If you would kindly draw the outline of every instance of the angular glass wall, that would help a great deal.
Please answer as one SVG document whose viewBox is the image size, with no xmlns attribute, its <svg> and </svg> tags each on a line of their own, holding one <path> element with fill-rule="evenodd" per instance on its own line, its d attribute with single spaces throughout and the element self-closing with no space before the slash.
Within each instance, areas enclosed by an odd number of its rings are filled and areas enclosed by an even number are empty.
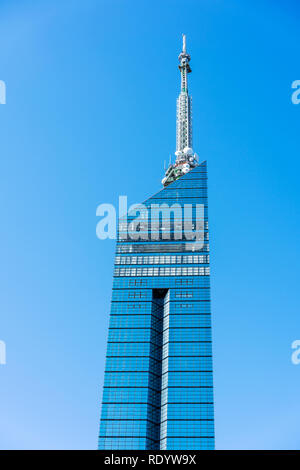
<svg viewBox="0 0 300 470">
<path fill-rule="evenodd" d="M 211 318 L 210 313 L 208 213 L 207 208 L 207 184 L 206 161 L 147 200 L 144 204 L 149 210 L 148 226 L 141 222 L 139 226 L 140 236 L 132 239 L 120 230 L 116 252 L 112 299 L 99 442 L 99 449 L 162 449 L 171 450 L 214 449 L 214 443 Z M 175 204 L 183 209 L 184 205 L 190 206 L 180 221 L 179 213 L 174 209 L 169 219 L 168 211 L 161 210 L 162 203 L 169 207 Z M 199 205 L 204 209 L 198 212 L 195 205 Z"/>
</svg>

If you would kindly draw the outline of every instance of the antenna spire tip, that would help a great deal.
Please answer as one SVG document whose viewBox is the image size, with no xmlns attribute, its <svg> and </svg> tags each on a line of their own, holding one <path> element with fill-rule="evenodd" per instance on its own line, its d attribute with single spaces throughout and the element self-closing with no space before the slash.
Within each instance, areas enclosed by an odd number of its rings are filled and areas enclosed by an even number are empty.
<svg viewBox="0 0 300 470">
<path fill-rule="evenodd" d="M 182 36 L 183 38 L 183 51 L 185 54 L 186 50 L 186 36 L 183 32 Z"/>
</svg>

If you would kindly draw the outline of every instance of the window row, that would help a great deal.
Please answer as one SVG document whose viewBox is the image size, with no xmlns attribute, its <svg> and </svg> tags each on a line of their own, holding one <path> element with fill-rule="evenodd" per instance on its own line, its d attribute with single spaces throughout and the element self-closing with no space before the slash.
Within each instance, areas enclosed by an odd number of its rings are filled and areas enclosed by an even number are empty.
<svg viewBox="0 0 300 470">
<path fill-rule="evenodd" d="M 129 438 L 121 437 L 114 437 L 116 438 L 108 437 L 104 438 L 100 436 L 98 443 L 98 448 L 101 450 L 146 450 L 144 449 L 150 450 L 154 450 L 158 448 L 156 442 L 145 438 L 133 437 L 127 437 Z"/>
<path fill-rule="evenodd" d="M 126 314 L 149 315 L 153 313 L 154 317 L 162 317 L 162 313 L 160 307 L 155 308 L 155 305 L 149 302 L 129 302 L 122 302 L 114 301 L 111 306 L 111 314 L 114 315 L 116 314 L 121 315 Z M 209 313 L 210 311 L 209 294 L 207 291 L 204 298 L 198 301 L 189 304 L 171 303 L 166 303 L 163 313 L 165 318 L 169 312 L 170 315 L 189 314 L 196 314 Z"/>
<path fill-rule="evenodd" d="M 130 300 L 140 300 L 145 301 L 152 302 L 153 298 L 152 289 L 137 289 L 135 286 L 134 288 L 124 289 L 113 289 L 112 296 L 112 300 L 114 301 L 121 300 L 119 301 Z M 201 287 L 203 288 L 198 288 L 186 290 L 178 289 L 179 288 L 170 289 L 170 301 L 180 301 L 181 299 L 190 301 L 190 299 L 195 300 L 201 300 L 209 298 L 209 287 Z M 174 279 L 171 280 L 174 281 Z"/>
<path fill-rule="evenodd" d="M 179 419 L 177 420 L 186 419 L 197 419 L 201 420 L 206 419 L 214 419 L 214 411 L 213 404 L 185 404 L 183 407 L 182 404 L 168 404 L 162 406 L 161 411 L 161 421 L 165 421 L 167 419 Z"/>
<path fill-rule="evenodd" d="M 196 229 L 195 230 L 173 231 L 169 231 L 165 230 L 157 231 L 152 230 L 147 231 L 139 230 L 130 230 L 127 232 L 118 232 L 117 237 L 117 242 L 121 243 L 126 241 L 137 242 L 159 242 L 168 241 L 172 243 L 180 241 L 191 241 L 195 243 L 199 243 L 198 250 L 199 251 L 209 239 L 209 232 L 204 233 Z"/>
<path fill-rule="evenodd" d="M 150 356 L 156 359 L 160 359 L 161 348 L 148 342 L 134 343 L 108 343 L 107 348 L 107 356 L 125 356 L 129 357 L 136 356 Z M 170 356 L 194 356 L 211 355 L 212 347 L 211 342 L 177 342 L 165 344 L 162 349 L 163 358 Z"/>
<path fill-rule="evenodd" d="M 211 327 L 211 318 L 209 314 L 191 314 L 184 312 L 184 314 L 168 315 L 164 319 L 157 318 L 149 313 L 148 314 L 130 315 L 126 315 L 126 308 L 123 315 L 110 315 L 110 328 L 152 328 L 158 330 L 162 328 L 173 327 Z"/>
<path fill-rule="evenodd" d="M 109 329 L 108 340 L 108 341 L 112 342 L 119 341 L 148 341 L 152 340 L 152 330 L 148 328 L 149 329 L 143 328 L 139 328 L 141 329 Z"/>
<path fill-rule="evenodd" d="M 163 359 L 163 361 L 149 357 L 108 357 L 106 361 L 106 371 L 134 372 L 141 371 L 145 372 L 150 371 L 154 374 L 158 375 L 162 373 L 163 374 L 169 371 L 212 371 L 212 356 L 208 357 L 168 357 Z"/>
<path fill-rule="evenodd" d="M 174 403 L 184 404 L 193 403 L 213 403 L 213 388 L 205 386 L 203 387 L 182 387 L 171 387 L 164 389 L 161 394 L 159 389 L 157 392 L 146 387 L 142 388 L 134 387 L 136 388 L 124 387 L 105 387 L 103 390 L 103 395 L 102 399 L 103 403 L 149 403 L 159 407 L 161 404 Z"/>
<path fill-rule="evenodd" d="M 181 277 L 171 277 L 165 278 L 163 277 L 154 279 L 148 278 L 135 278 L 131 279 L 123 278 L 114 278 L 113 283 L 113 293 L 117 290 L 123 289 L 127 289 L 132 287 L 141 288 L 156 288 L 169 288 L 167 289 L 187 287 L 202 288 L 209 287 L 210 282 L 208 277 L 204 276 L 198 276 L 193 278 Z"/>
<path fill-rule="evenodd" d="M 137 265 L 145 264 L 149 265 L 150 264 L 205 264 L 209 263 L 209 255 L 188 255 L 186 256 L 126 256 L 124 257 L 116 256 L 115 261 L 116 265 L 132 265 L 139 264 Z"/>
<path fill-rule="evenodd" d="M 214 422 L 206 420 L 199 421 L 187 420 L 169 420 L 161 425 L 161 438 L 172 436 L 181 437 L 187 437 L 214 436 Z"/>
<path fill-rule="evenodd" d="M 197 386 L 195 387 L 204 386 L 212 386 L 213 382 L 212 371 L 206 372 L 208 371 L 194 372 L 174 372 L 170 371 L 162 376 L 162 389 L 169 387 L 176 386 Z"/>
<path fill-rule="evenodd" d="M 169 327 L 173 328 L 174 327 L 210 327 L 211 325 L 211 318 L 210 314 L 194 314 L 192 315 L 188 313 L 181 315 L 169 315 L 168 319 L 169 319 L 168 323 Z M 167 325 L 167 322 L 164 323 Z"/>
<path fill-rule="evenodd" d="M 213 403 L 213 388 L 205 386 L 203 387 L 178 387 L 168 388 L 163 390 L 161 394 L 161 404 L 170 403 L 180 403 L 180 404 L 204 402 Z"/>
<path fill-rule="evenodd" d="M 167 204 L 170 206 L 174 204 L 178 204 L 178 197 L 180 198 L 180 203 L 182 207 L 186 204 L 191 204 L 195 209 L 196 205 L 200 206 L 204 206 L 204 213 L 206 217 L 207 209 L 207 196 L 199 196 L 199 193 L 196 192 L 191 196 L 186 193 L 190 190 L 186 189 L 186 190 L 181 191 L 181 194 L 177 197 L 154 197 L 145 202 L 145 206 L 150 207 L 151 204 Z"/>
<path fill-rule="evenodd" d="M 159 374 L 161 371 L 161 365 L 160 361 L 154 359 L 149 357 L 132 357 L 128 358 L 120 357 L 109 357 L 106 361 L 106 370 L 109 371 L 151 371 L 156 374 Z"/>
<path fill-rule="evenodd" d="M 122 404 L 103 404 L 102 409 L 101 419 L 105 420 L 132 419 L 146 419 L 154 423 L 158 423 L 167 419 L 172 420 L 209 420 L 214 418 L 214 413 L 213 404 L 185 404 L 184 408 L 181 404 L 166 404 L 161 407 L 155 407 L 148 404 L 133 403 L 129 404 L 124 403 Z"/>
<path fill-rule="evenodd" d="M 150 373 L 141 371 L 137 372 L 113 372 L 105 371 L 104 386 L 108 387 L 113 386 L 118 386 L 123 387 L 121 386 L 142 387 L 150 387 L 155 390 L 160 390 L 160 381 L 157 376 Z"/>
<path fill-rule="evenodd" d="M 203 342 L 180 342 L 168 343 L 163 346 L 162 350 L 163 358 L 171 356 L 193 356 L 212 355 L 212 345 L 211 341 Z"/>
<path fill-rule="evenodd" d="M 162 373 L 169 371 L 193 371 L 212 370 L 212 356 L 208 357 L 171 357 L 165 358 L 162 362 Z"/>
<path fill-rule="evenodd" d="M 137 243 L 133 244 L 121 243 L 117 245 L 116 253 L 162 253 L 195 252 L 209 252 L 209 244 L 207 243 L 203 244 L 202 242 L 193 242 L 177 243 L 172 242 L 163 244 L 159 243 L 153 243 L 141 244 Z"/>
<path fill-rule="evenodd" d="M 150 421 L 144 420 L 102 420 L 100 426 L 100 437 L 111 436 L 119 436 L 146 437 L 156 439 L 158 434 L 158 426 L 149 422 Z"/>
<path fill-rule="evenodd" d="M 161 402 L 160 395 L 160 390 L 157 392 L 147 388 L 140 388 L 136 387 L 134 388 L 118 387 L 105 387 L 103 390 L 103 395 L 102 399 L 103 403 L 149 403 L 155 406 L 160 406 Z"/>
<path fill-rule="evenodd" d="M 162 312 L 158 305 L 156 309 L 155 303 L 139 301 L 134 302 L 130 301 L 127 302 L 123 301 L 113 301 L 111 305 L 111 315 L 123 315 L 127 314 L 148 315 L 154 314 L 154 317 L 162 317 Z M 210 313 L 209 292 L 203 292 L 203 298 L 196 301 L 190 304 L 173 303 L 166 303 L 163 311 L 163 315 L 166 316 L 168 312 L 172 315 L 187 314 L 201 314 Z"/>
<path fill-rule="evenodd" d="M 171 328 L 164 331 L 163 339 L 163 343 L 170 342 L 193 341 L 197 342 L 202 341 L 211 341 L 211 327 L 204 327 L 202 328 Z"/>
<path fill-rule="evenodd" d="M 214 439 L 205 437 L 199 438 L 194 438 L 192 437 L 188 438 L 166 438 L 161 440 L 160 445 L 160 450 L 167 450 L 165 449 L 172 450 L 214 450 Z"/>
<path fill-rule="evenodd" d="M 119 436 L 126 437 L 124 436 L 140 437 L 142 436 L 155 439 L 159 434 L 159 425 L 153 424 L 146 420 L 102 420 L 100 427 L 100 437 L 111 436 Z M 213 421 L 207 420 L 199 420 L 195 421 L 191 420 L 171 420 L 164 423 L 160 426 L 161 434 L 161 438 L 163 439 L 168 436 L 187 437 L 214 436 L 214 425 Z"/>
<path fill-rule="evenodd" d="M 112 419 L 147 419 L 155 423 L 159 423 L 161 417 L 160 408 L 155 407 L 151 406 L 147 403 L 143 404 L 135 404 L 103 404 L 102 407 L 101 419 L 107 420 Z"/>
<path fill-rule="evenodd" d="M 108 343 L 107 348 L 107 356 L 125 356 L 129 357 L 140 356 L 149 356 L 149 355 L 155 359 L 160 357 L 160 349 L 157 345 L 156 347 L 149 342 L 131 343 L 133 342 L 123 343 Z"/>
<path fill-rule="evenodd" d="M 148 372 L 139 371 L 137 372 L 113 372 L 105 371 L 105 377 L 104 384 L 106 387 L 115 386 L 138 386 L 136 387 L 148 386 L 156 390 L 160 390 L 160 382 L 159 377 Z M 212 371 L 183 372 L 185 371 L 177 372 L 170 371 L 162 375 L 161 389 L 169 387 L 186 386 L 193 386 L 197 387 L 204 386 L 212 386 L 213 384 Z"/>
<path fill-rule="evenodd" d="M 156 276 L 210 276 L 210 267 L 182 267 L 166 268 L 162 267 L 160 268 L 115 268 L 114 276 L 119 277 L 125 277 Z"/>
<path fill-rule="evenodd" d="M 160 344 L 161 340 L 162 340 L 160 331 L 149 328 L 127 328 L 121 329 L 115 328 L 117 329 L 109 329 L 108 340 L 110 342 L 150 341 L 155 344 Z M 190 341 L 211 341 L 211 327 L 205 327 L 183 328 L 177 327 L 179 328 L 171 328 L 164 330 L 163 338 L 163 342 Z"/>
</svg>

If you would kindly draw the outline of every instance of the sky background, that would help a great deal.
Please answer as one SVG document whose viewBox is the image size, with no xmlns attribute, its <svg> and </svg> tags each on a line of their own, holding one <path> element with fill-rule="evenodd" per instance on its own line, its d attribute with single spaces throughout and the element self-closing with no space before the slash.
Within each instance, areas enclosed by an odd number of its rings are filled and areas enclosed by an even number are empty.
<svg viewBox="0 0 300 470">
<path fill-rule="evenodd" d="M 7 105 L 0 105 L 0 180 L 1 202 L 0 339 L 7 343 L 7 364 L 0 366 L 0 449 L 96 449 L 110 303 L 115 241 L 96 239 L 96 206 L 101 203 L 117 203 L 119 195 L 127 195 L 130 204 L 142 201 L 160 189 L 164 163 L 175 150 L 175 112 L 180 83 L 177 58 L 181 48 L 181 34 L 186 32 L 193 73 L 188 77 L 193 98 L 194 150 L 208 163 L 215 391 L 216 448 L 221 449 L 300 449 L 299 420 L 300 367 L 291 363 L 291 342 L 300 338 L 299 293 L 300 107 L 291 103 L 291 83 L 299 78 L 300 10 L 299 0 L 166 0 L 0 1 L 0 79 L 7 83 Z"/>
</svg>

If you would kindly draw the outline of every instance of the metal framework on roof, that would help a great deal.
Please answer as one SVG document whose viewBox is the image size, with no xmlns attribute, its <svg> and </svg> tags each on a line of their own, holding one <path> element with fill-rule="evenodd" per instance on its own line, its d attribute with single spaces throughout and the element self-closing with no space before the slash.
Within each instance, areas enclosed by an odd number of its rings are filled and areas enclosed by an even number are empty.
<svg viewBox="0 0 300 470">
<path fill-rule="evenodd" d="M 181 76 L 181 90 L 177 100 L 176 142 L 176 151 L 175 153 L 176 159 L 174 164 L 170 164 L 162 181 L 162 185 L 166 186 L 188 172 L 198 164 L 198 156 L 193 152 L 192 145 L 192 99 L 188 92 L 188 74 L 192 72 L 189 63 L 191 59 L 190 55 L 186 52 L 186 37 L 183 33 L 183 43 L 182 50 L 178 57 L 179 61 L 179 68 Z"/>
</svg>

